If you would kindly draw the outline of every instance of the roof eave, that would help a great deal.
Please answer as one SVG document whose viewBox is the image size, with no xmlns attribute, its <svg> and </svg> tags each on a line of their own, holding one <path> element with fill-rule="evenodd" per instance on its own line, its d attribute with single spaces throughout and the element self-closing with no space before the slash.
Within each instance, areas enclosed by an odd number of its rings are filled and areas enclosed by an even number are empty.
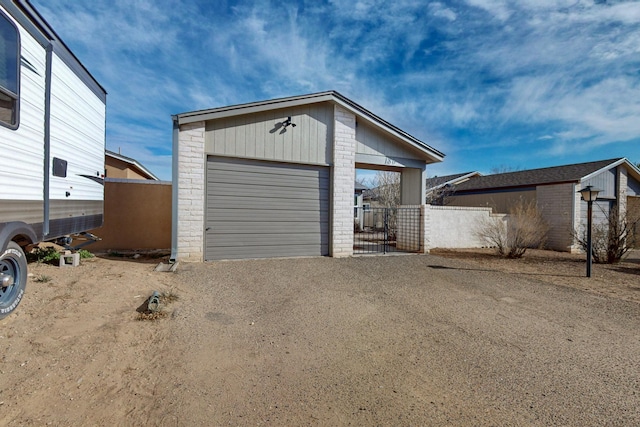
<svg viewBox="0 0 640 427">
<path fill-rule="evenodd" d="M 275 99 L 231 106 L 183 113 L 172 116 L 174 121 L 181 125 L 195 122 L 212 120 L 240 115 L 263 112 L 275 108 L 288 108 L 315 103 L 326 102 L 333 102 L 347 109 L 360 118 L 365 120 L 374 125 L 382 128 L 387 132 L 425 154 L 430 163 L 440 162 L 444 160 L 445 155 L 437 150 L 400 129 L 335 91 L 328 91 L 305 95 Z"/>
<path fill-rule="evenodd" d="M 601 168 L 587 175 L 580 178 L 579 182 L 585 181 L 590 179 L 613 167 L 617 167 L 618 166 L 626 161 L 628 162 L 626 158 L 622 158 Z"/>
<path fill-rule="evenodd" d="M 122 161 L 135 167 L 141 172 L 149 177 L 149 179 L 159 181 L 159 178 L 156 176 L 136 160 L 119 154 L 105 149 L 105 155 L 110 156 L 118 160 Z"/>
</svg>

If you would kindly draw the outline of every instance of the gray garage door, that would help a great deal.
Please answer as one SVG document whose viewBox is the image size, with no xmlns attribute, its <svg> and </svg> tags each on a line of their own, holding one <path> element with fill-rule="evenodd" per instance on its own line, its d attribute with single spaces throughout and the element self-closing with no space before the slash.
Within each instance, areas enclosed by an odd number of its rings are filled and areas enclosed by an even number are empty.
<svg viewBox="0 0 640 427">
<path fill-rule="evenodd" d="M 209 157 L 207 164 L 207 196 L 205 226 L 205 260 L 329 255 L 329 169 L 325 167 L 276 163 L 250 160 Z"/>
</svg>

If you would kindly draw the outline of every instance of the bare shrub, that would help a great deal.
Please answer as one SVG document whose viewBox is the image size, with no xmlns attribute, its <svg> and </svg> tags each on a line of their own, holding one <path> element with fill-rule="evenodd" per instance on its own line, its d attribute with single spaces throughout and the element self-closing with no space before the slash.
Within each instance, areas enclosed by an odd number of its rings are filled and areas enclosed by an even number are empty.
<svg viewBox="0 0 640 427">
<path fill-rule="evenodd" d="M 602 223 L 592 224 L 592 258 L 595 263 L 606 263 L 610 264 L 619 262 L 635 245 L 636 232 L 634 233 L 636 227 L 640 222 L 640 209 L 634 208 L 628 211 L 626 215 L 620 215 L 620 210 L 618 204 L 615 204 L 609 212 L 604 212 L 607 221 Z M 582 224 L 579 232 L 574 233 L 574 237 L 585 253 L 588 249 L 587 232 L 587 224 Z"/>
<path fill-rule="evenodd" d="M 509 211 L 508 216 L 492 216 L 481 221 L 476 230 L 476 236 L 486 241 L 497 250 L 498 254 L 507 258 L 521 258 L 528 248 L 539 248 L 544 245 L 549 228 L 541 213 L 537 208 L 534 202 L 526 202 L 521 199 Z"/>
<path fill-rule="evenodd" d="M 371 190 L 374 199 L 383 207 L 390 208 L 394 208 L 399 206 L 401 201 L 401 177 L 400 173 L 384 171 L 377 171 L 374 182 L 374 186 Z"/>
</svg>

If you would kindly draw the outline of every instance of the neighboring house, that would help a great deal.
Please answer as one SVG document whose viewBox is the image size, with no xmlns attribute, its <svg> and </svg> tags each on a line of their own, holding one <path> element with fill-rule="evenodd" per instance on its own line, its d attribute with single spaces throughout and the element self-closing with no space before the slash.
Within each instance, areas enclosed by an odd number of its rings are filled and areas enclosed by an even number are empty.
<svg viewBox="0 0 640 427">
<path fill-rule="evenodd" d="M 107 150 L 105 152 L 105 177 L 110 178 L 138 179 L 157 180 L 159 179 L 135 159 Z"/>
<path fill-rule="evenodd" d="M 365 207 L 363 193 L 369 188 L 356 181 L 354 184 L 354 225 L 361 229 L 362 227 L 363 212 L 369 207 L 368 203 Z"/>
<path fill-rule="evenodd" d="M 162 181 L 136 160 L 110 151 L 105 151 L 104 207 L 104 222 L 102 227 L 89 231 L 101 239 L 86 248 L 90 250 L 99 251 L 169 249 L 171 245 L 171 183 Z"/>
<path fill-rule="evenodd" d="M 423 205 L 427 164 L 443 161 L 444 155 L 335 91 L 324 92 L 183 113 L 174 116 L 172 259 L 211 260 L 218 259 L 329 255 L 337 257 L 352 255 L 354 242 L 354 185 L 356 168 L 400 172 L 402 176 L 402 204 Z"/>
<path fill-rule="evenodd" d="M 467 172 L 463 173 L 455 174 L 454 175 L 438 176 L 426 179 L 426 200 L 428 204 L 438 205 L 442 206 L 448 204 L 448 199 L 455 193 L 455 186 L 475 177 L 481 176 L 480 172 Z"/>
<path fill-rule="evenodd" d="M 624 158 L 606 160 L 483 176 L 474 177 L 456 186 L 454 195 L 450 198 L 449 206 L 467 206 L 490 207 L 497 213 L 508 213 L 511 206 L 519 200 L 535 202 L 550 226 L 547 245 L 551 250 L 574 251 L 580 250 L 573 239 L 573 232 L 580 232 L 586 223 L 587 204 L 582 200 L 578 191 L 589 185 L 602 190 L 593 206 L 594 222 L 605 221 L 615 203 L 619 205 L 621 215 L 627 215 L 627 206 L 636 205 L 640 196 L 640 169 Z"/>
</svg>

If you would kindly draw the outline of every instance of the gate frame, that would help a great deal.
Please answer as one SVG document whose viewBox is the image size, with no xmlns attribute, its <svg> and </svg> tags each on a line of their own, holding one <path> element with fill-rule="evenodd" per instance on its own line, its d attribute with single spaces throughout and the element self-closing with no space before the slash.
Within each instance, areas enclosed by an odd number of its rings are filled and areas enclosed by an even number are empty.
<svg viewBox="0 0 640 427">
<path fill-rule="evenodd" d="M 362 211 L 362 221 L 365 225 L 354 223 L 354 234 L 353 255 L 374 254 L 384 254 L 396 252 L 413 253 L 423 253 L 423 232 L 424 228 L 423 211 L 420 206 L 400 206 L 398 207 L 371 207 L 365 211 L 363 207 L 355 208 Z M 372 240 L 365 240 L 357 236 L 366 233 L 373 236 L 374 243 L 368 243 Z M 382 227 L 378 227 L 376 217 L 378 213 L 383 213 Z M 373 216 L 371 225 L 367 226 L 367 215 Z M 372 228 L 365 232 L 364 228 Z"/>
</svg>

